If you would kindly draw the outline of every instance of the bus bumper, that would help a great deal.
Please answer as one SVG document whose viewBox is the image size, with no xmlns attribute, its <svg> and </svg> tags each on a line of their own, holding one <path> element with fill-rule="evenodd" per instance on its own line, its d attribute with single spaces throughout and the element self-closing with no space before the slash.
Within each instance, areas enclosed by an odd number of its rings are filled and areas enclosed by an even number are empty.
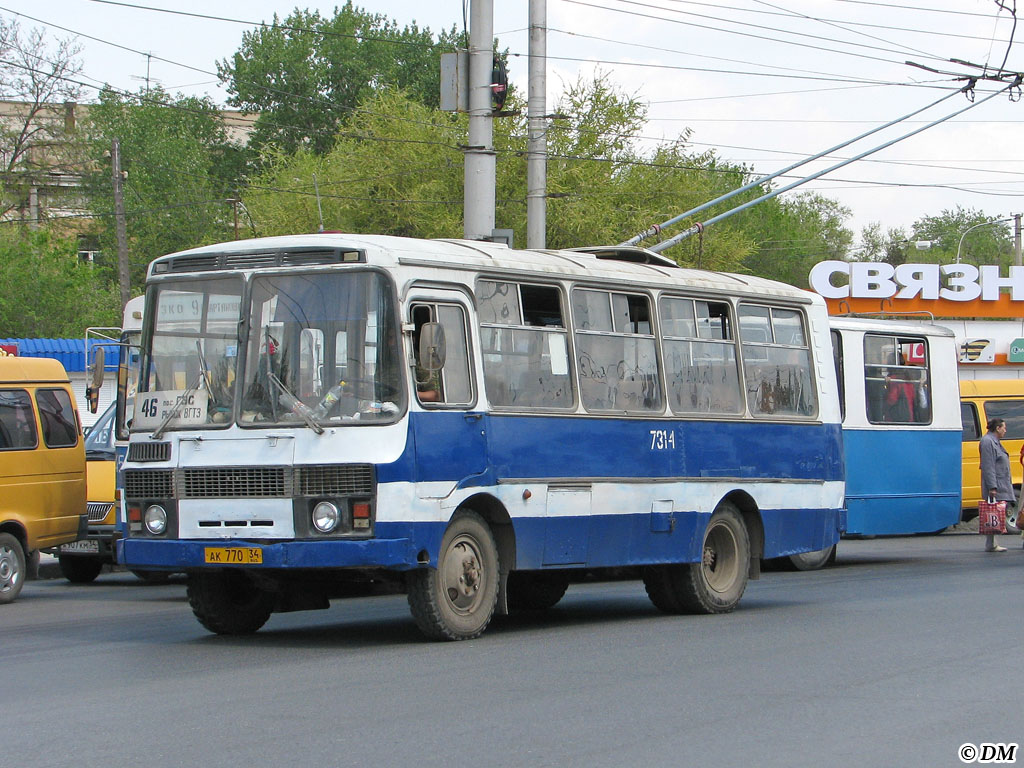
<svg viewBox="0 0 1024 768">
<path fill-rule="evenodd" d="M 166 540 L 127 538 L 117 541 L 117 561 L 132 570 L 163 570 L 180 571 L 230 567 L 265 569 L 380 568 L 398 570 L 408 570 L 418 567 L 417 551 L 411 539 L 381 539 L 263 542 L 235 540 Z M 259 550 L 261 563 L 230 564 L 207 562 L 207 550 L 221 550 L 226 549 Z"/>
</svg>

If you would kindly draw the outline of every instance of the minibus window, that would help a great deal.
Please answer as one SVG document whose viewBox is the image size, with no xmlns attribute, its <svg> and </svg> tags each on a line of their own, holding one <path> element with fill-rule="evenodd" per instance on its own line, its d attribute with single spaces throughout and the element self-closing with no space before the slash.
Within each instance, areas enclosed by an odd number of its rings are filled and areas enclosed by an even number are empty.
<svg viewBox="0 0 1024 768">
<path fill-rule="evenodd" d="M 37 391 L 36 398 L 39 409 L 44 441 L 47 447 L 54 448 L 70 447 L 77 444 L 78 433 L 77 422 L 69 394 L 64 389 L 45 389 Z"/>
<path fill-rule="evenodd" d="M 37 444 L 37 439 L 35 423 L 31 402 L 28 392 L 24 390 L 0 390 L 0 450 L 21 450 L 34 448 Z"/>
</svg>

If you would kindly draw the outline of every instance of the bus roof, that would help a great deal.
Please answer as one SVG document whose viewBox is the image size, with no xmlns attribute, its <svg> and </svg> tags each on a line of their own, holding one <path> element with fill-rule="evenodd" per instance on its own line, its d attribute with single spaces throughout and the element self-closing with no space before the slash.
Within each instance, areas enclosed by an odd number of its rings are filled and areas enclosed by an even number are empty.
<svg viewBox="0 0 1024 768">
<path fill-rule="evenodd" d="M 381 235 L 322 233 L 234 241 L 191 249 L 158 258 L 149 267 L 149 276 L 175 273 L 280 266 L 347 263 L 363 259 L 356 252 L 364 253 L 367 264 L 392 267 L 407 266 L 462 269 L 510 273 L 627 281 L 650 285 L 684 287 L 734 294 L 774 295 L 808 303 L 823 303 L 817 294 L 778 282 L 755 276 L 682 268 L 670 264 L 662 255 L 639 248 L 622 249 L 612 246 L 581 250 L 515 250 L 502 243 L 453 239 L 428 240 Z M 331 251 L 348 252 L 344 255 L 335 254 L 328 260 Z M 323 254 L 324 260 L 317 261 L 316 252 Z"/>
<path fill-rule="evenodd" d="M 955 333 L 949 329 L 926 320 L 918 322 L 901 317 L 894 319 L 871 317 L 830 316 L 829 321 L 830 327 L 843 330 L 851 330 L 869 332 L 880 332 L 925 335 L 940 337 L 955 337 Z"/>
<path fill-rule="evenodd" d="M 2 356 L 0 360 L 0 384 L 25 383 L 69 383 L 69 378 L 62 364 L 57 360 L 49 358 L 34 358 L 15 356 Z"/>
<path fill-rule="evenodd" d="M 1024 397 L 1024 379 L 974 379 L 974 380 L 960 380 L 960 397 L 992 397 L 1007 396 Z"/>
</svg>

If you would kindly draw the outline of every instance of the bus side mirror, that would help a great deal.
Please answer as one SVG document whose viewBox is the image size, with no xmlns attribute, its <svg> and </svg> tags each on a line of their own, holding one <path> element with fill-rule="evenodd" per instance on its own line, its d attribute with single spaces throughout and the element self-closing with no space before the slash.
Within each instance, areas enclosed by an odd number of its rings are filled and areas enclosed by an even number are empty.
<svg viewBox="0 0 1024 768">
<path fill-rule="evenodd" d="M 425 371 L 434 372 L 439 371 L 444 367 L 446 356 L 445 336 L 443 326 L 436 322 L 428 322 L 423 325 L 420 332 L 418 358 L 419 367 Z"/>
<path fill-rule="evenodd" d="M 96 347 L 92 364 L 92 368 L 88 375 L 89 381 L 86 388 L 86 398 L 90 412 L 95 414 L 98 410 L 99 393 L 103 383 L 105 372 L 105 350 L 101 347 Z"/>
</svg>

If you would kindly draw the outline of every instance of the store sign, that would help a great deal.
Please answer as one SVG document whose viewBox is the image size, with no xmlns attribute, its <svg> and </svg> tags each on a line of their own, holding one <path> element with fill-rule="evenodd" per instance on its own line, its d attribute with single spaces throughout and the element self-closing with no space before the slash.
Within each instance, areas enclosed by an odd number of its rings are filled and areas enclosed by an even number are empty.
<svg viewBox="0 0 1024 768">
<path fill-rule="evenodd" d="M 1024 267 L 1010 266 L 1008 276 L 1003 277 L 999 265 L 984 265 L 980 267 L 969 264 L 904 264 L 896 266 L 882 262 L 851 262 L 829 260 L 818 263 L 811 269 L 809 280 L 811 289 L 827 299 L 902 299 L 944 300 L 957 302 L 986 301 L 998 301 L 1006 288 L 1013 302 L 1024 301 Z M 835 277 L 844 278 L 843 284 L 835 284 Z"/>
<path fill-rule="evenodd" d="M 5 343 L 0 345 L 0 357 L 9 356 L 18 356 L 19 352 L 18 344 L 14 343 Z"/>
<path fill-rule="evenodd" d="M 1011 363 L 1024 363 L 1024 338 L 1017 338 L 1010 343 L 1009 350 L 1007 357 L 1007 361 Z"/>
<path fill-rule="evenodd" d="M 993 363 L 995 360 L 995 352 L 994 345 L 990 339 L 968 339 L 960 345 L 959 363 Z"/>
</svg>

